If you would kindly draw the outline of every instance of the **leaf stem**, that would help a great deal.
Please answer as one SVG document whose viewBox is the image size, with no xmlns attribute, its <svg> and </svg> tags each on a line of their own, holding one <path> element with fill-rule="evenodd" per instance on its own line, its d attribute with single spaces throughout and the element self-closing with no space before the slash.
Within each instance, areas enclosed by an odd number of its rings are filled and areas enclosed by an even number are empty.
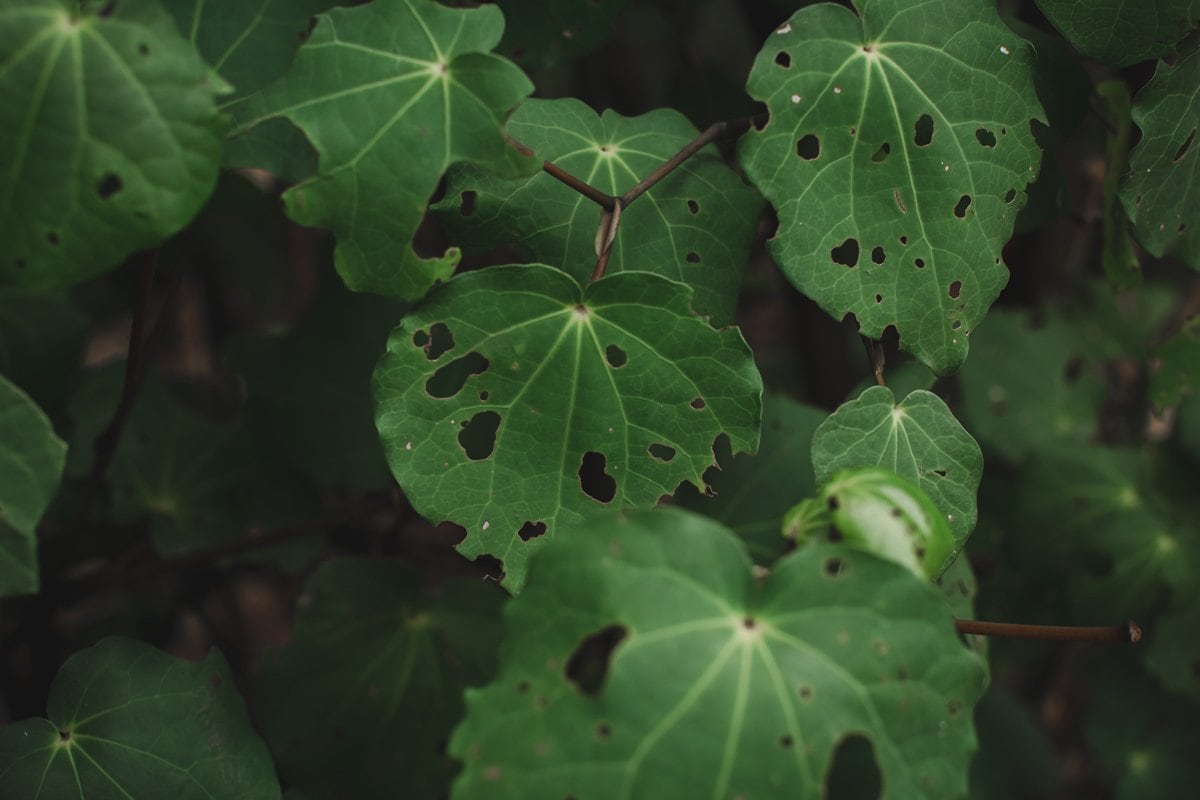
<svg viewBox="0 0 1200 800">
<path fill-rule="evenodd" d="M 1130 621 L 1122 625 L 1089 627 L 1079 626 L 1053 626 L 990 622 L 974 620 L 956 619 L 955 624 L 958 632 L 964 634 L 1061 641 L 1078 641 L 1128 643 L 1137 643 L 1141 638 L 1141 629 L 1135 622 Z"/>
<path fill-rule="evenodd" d="M 862 338 L 877 386 L 886 386 L 884 376 L 885 358 L 882 343 L 868 337 L 864 336 Z"/>
<path fill-rule="evenodd" d="M 603 192 L 590 184 L 549 161 L 543 160 L 541 170 L 550 175 L 600 206 L 606 211 L 610 211 L 615 207 L 616 198 Z M 526 157 L 534 157 L 535 153 L 532 149 L 510 137 L 506 141 Z"/>
<path fill-rule="evenodd" d="M 619 226 L 623 204 L 618 198 L 614 198 L 615 202 L 613 210 L 603 212 L 596 240 L 598 259 L 594 270 L 588 282 L 593 282 L 603 277 L 610 257 Z"/>
</svg>

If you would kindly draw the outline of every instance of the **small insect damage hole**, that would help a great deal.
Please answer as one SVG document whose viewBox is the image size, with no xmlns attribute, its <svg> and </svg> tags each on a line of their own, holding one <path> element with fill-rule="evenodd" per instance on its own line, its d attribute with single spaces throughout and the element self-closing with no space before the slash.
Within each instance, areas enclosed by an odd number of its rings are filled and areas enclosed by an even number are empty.
<svg viewBox="0 0 1200 800">
<path fill-rule="evenodd" d="M 962 282 L 957 280 L 951 283 L 948 288 L 948 294 L 950 298 L 957 299 L 961 295 Z"/>
<path fill-rule="evenodd" d="M 833 262 L 848 268 L 853 268 L 857 266 L 860 254 L 860 247 L 857 239 L 852 238 L 848 238 L 840 245 L 831 249 L 830 255 Z"/>
<path fill-rule="evenodd" d="M 977 139 L 981 146 L 989 148 L 994 148 L 997 140 L 994 132 L 986 128 L 978 128 L 975 133 Z"/>
<path fill-rule="evenodd" d="M 831 558 L 824 561 L 823 570 L 825 575 L 831 578 L 838 578 L 845 572 L 846 566 L 842 559 L 836 558 Z"/>
<path fill-rule="evenodd" d="M 476 461 L 485 460 L 494 453 L 496 437 L 502 419 L 499 414 L 490 410 L 476 413 L 462 428 L 457 437 L 460 445 L 469 459 Z"/>
<path fill-rule="evenodd" d="M 598 695 L 603 687 L 615 649 L 627 635 L 628 631 L 624 626 L 613 624 L 605 627 L 587 636 L 578 643 L 567 660 L 564 669 L 564 677 L 576 687 L 582 694 L 593 697 Z"/>
<path fill-rule="evenodd" d="M 899 236 L 899 243 L 903 246 L 907 246 L 909 240 L 906 235 Z"/>
<path fill-rule="evenodd" d="M 820 139 L 814 134 L 807 134 L 797 141 L 796 150 L 798 156 L 805 160 L 814 160 L 818 158 L 820 153 Z"/>
<path fill-rule="evenodd" d="M 790 54 L 785 51 L 779 51 L 774 58 L 774 63 L 783 68 L 790 68 L 792 62 Z"/>
<path fill-rule="evenodd" d="M 1173 158 L 1173 162 L 1176 163 L 1180 162 L 1188 152 L 1197 134 L 1197 129 L 1193 128 L 1184 141 L 1177 150 Z"/>
<path fill-rule="evenodd" d="M 491 580 L 497 582 L 501 582 L 505 575 L 502 561 L 490 555 L 480 555 L 471 561 L 481 570 L 484 580 Z"/>
<path fill-rule="evenodd" d="M 880 797 L 882 790 L 881 775 L 872 743 L 862 734 L 855 734 L 842 739 L 837 745 L 825 781 L 825 797 L 849 800 L 874 800 Z"/>
<path fill-rule="evenodd" d="M 628 361 L 628 355 L 623 349 L 614 344 L 609 344 L 605 350 L 605 358 L 610 367 L 616 369 L 624 366 Z"/>
<path fill-rule="evenodd" d="M 973 201 L 970 195 L 962 195 L 954 208 L 954 214 L 957 218 L 962 219 L 966 218 L 967 211 Z"/>
<path fill-rule="evenodd" d="M 794 741 L 793 737 L 787 733 L 780 736 L 778 743 L 781 749 L 789 749 L 793 747 Z"/>
<path fill-rule="evenodd" d="M 605 721 L 602 721 L 596 724 L 595 731 L 596 737 L 602 741 L 608 741 L 612 736 L 612 729 L 611 724 Z"/>
<path fill-rule="evenodd" d="M 875 296 L 875 300 L 876 304 L 882 304 L 884 299 L 882 295 L 880 294 L 876 294 Z"/>
<path fill-rule="evenodd" d="M 923 147 L 927 146 L 931 143 L 934 132 L 934 119 L 927 113 L 922 113 L 914 125 L 914 142 L 919 147 Z"/>
<path fill-rule="evenodd" d="M 460 192 L 460 204 L 459 211 L 461 216 L 468 217 L 474 214 L 476 208 L 477 192 L 470 190 Z"/>
<path fill-rule="evenodd" d="M 606 457 L 601 453 L 590 451 L 585 453 L 582 457 L 578 473 L 581 489 L 587 496 L 601 503 L 607 504 L 615 498 L 617 487 L 615 479 L 606 473 Z"/>
<path fill-rule="evenodd" d="M 700 263 L 701 259 L 700 255 L 696 252 L 692 251 L 687 253 L 685 258 L 687 262 L 693 264 Z"/>
<path fill-rule="evenodd" d="M 145 57 L 150 54 L 150 49 L 148 45 L 144 43 L 139 43 L 137 47 L 138 52 L 141 56 Z"/>
<path fill-rule="evenodd" d="M 660 443 L 652 443 L 647 448 L 650 455 L 654 458 L 665 463 L 672 461 L 675 456 L 677 451 L 673 447 Z"/>
<path fill-rule="evenodd" d="M 434 398 L 445 399 L 456 396 L 465 386 L 471 376 L 481 374 L 489 368 L 489 361 L 478 352 L 472 351 L 440 367 L 426 382 L 425 387 L 428 394 Z"/>
<path fill-rule="evenodd" d="M 874 264 L 879 265 L 883 264 L 886 259 L 886 252 L 882 246 L 876 246 L 871 253 L 871 259 Z"/>
<path fill-rule="evenodd" d="M 902 199 L 898 188 L 893 188 L 893 199 L 896 205 L 902 214 L 907 214 L 907 209 Z M 901 237 L 901 244 L 906 244 L 906 237 Z"/>
<path fill-rule="evenodd" d="M 811 700 L 813 696 L 813 691 L 811 687 L 806 685 L 801 685 L 798 689 L 798 695 L 803 700 Z"/>
<path fill-rule="evenodd" d="M 696 397 L 688 404 L 692 409 L 697 411 L 702 410 L 706 407 L 706 403 L 702 397 Z"/>
<path fill-rule="evenodd" d="M 46 240 L 50 245 L 57 246 L 61 241 L 58 233 L 54 231 L 51 231 L 46 233 Z"/>
<path fill-rule="evenodd" d="M 518 531 L 518 535 L 522 541 L 527 541 L 544 535 L 547 529 L 546 523 L 542 521 L 526 521 Z"/>
<path fill-rule="evenodd" d="M 693 199 L 689 199 L 687 202 L 687 206 L 689 211 L 692 215 L 696 215 L 699 213 L 700 209 L 699 203 Z"/>
<path fill-rule="evenodd" d="M 435 361 L 448 351 L 454 347 L 454 339 L 448 327 L 443 323 L 438 322 L 431 327 L 429 332 L 419 328 L 414 334 L 412 341 L 415 346 L 424 350 L 428 360 Z"/>
<path fill-rule="evenodd" d="M 97 184 L 96 191 L 100 199 L 105 200 L 109 199 L 119 192 L 123 187 L 123 183 L 120 177 L 114 173 L 106 173 Z"/>
<path fill-rule="evenodd" d="M 918 269 L 922 269 L 926 266 L 926 262 L 921 258 L 915 258 L 914 261 L 914 266 Z"/>
<path fill-rule="evenodd" d="M 879 147 L 871 156 L 871 161 L 875 163 L 882 163 L 887 159 L 891 151 L 890 143 L 884 142 Z"/>
</svg>

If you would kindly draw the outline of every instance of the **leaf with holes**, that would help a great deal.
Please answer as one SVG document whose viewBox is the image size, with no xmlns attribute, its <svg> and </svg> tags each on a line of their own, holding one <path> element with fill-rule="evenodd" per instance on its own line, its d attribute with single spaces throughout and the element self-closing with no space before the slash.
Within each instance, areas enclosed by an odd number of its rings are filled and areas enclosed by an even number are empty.
<svg viewBox="0 0 1200 800">
<path fill-rule="evenodd" d="M 215 186 L 226 124 L 214 101 L 226 89 L 176 31 L 173 21 L 151 0 L 80 4 L 57 0 L 15 0 L 0 9 L 0 176 L 0 240 L 6 244 L 0 263 L 0 280 L 38 287 L 61 286 L 80 281 L 115 266 L 133 251 L 156 245 L 191 221 Z"/>
<path fill-rule="evenodd" d="M 779 560 L 765 579 L 755 580 L 742 542 L 717 523 L 673 508 L 588 523 L 576 536 L 556 542 L 535 557 L 527 590 L 508 604 L 499 678 L 485 689 L 467 691 L 467 717 L 454 733 L 449 750 L 466 763 L 452 795 L 459 800 L 546 797 L 626 798 L 631 797 L 821 797 L 839 744 L 866 739 L 890 797 L 947 798 L 963 796 L 974 735 L 970 712 L 986 681 L 986 664 L 958 641 L 948 608 L 936 590 L 901 566 L 840 545 L 804 548 Z"/>
<path fill-rule="evenodd" d="M 1196 140 L 1200 125 L 1200 42 L 1193 42 L 1174 66 L 1160 63 L 1154 77 L 1138 93 L 1134 101 L 1133 120 L 1141 131 L 1142 137 L 1130 154 L 1130 171 L 1122 187 L 1121 198 L 1140 243 L 1154 256 L 1172 255 L 1200 271 L 1200 143 Z"/>
<path fill-rule="evenodd" d="M 499 611 L 505 594 L 494 585 L 474 581 L 447 584 L 435 599 L 422 597 L 420 576 L 402 565 L 374 560 L 344 558 L 327 562 L 308 580 L 292 640 L 281 650 L 267 653 L 257 685 L 257 718 L 286 781 L 316 797 L 390 798 L 441 798 L 457 767 L 445 754 L 444 742 L 463 711 L 463 686 L 480 684 L 493 677 L 499 637 Z"/>
<path fill-rule="evenodd" d="M 530 552 L 567 527 L 605 509 L 650 506 L 685 480 L 702 487 L 704 470 L 713 464 L 713 439 L 726 433 L 734 452 L 751 452 L 757 448 L 761 415 L 761 380 L 738 329 L 715 330 L 690 312 L 691 292 L 687 287 L 652 274 L 629 272 L 608 276 L 583 288 L 566 273 L 541 264 L 489 268 L 461 275 L 435 292 L 394 331 L 375 374 L 377 425 L 394 475 L 417 511 L 433 521 L 449 519 L 468 528 L 459 550 L 469 557 L 487 553 L 504 561 L 507 587 L 520 589 Z"/>
<path fill-rule="evenodd" d="M 1115 66 L 1126 66 L 1168 54 L 1190 29 L 1200 25 L 1200 0 L 1153 0 L 1149 2 L 1130 3 L 1125 0 L 1035 0 L 1037 6 L 1047 18 L 1079 52 L 1088 58 Z"/>
<path fill-rule="evenodd" d="M 489 52 L 503 32 L 503 14 L 493 6 L 451 9 L 429 0 L 380 0 L 366 5 L 335 9 L 320 15 L 308 41 L 301 47 L 290 69 L 279 81 L 231 106 L 241 134 L 272 118 L 284 117 L 304 132 L 319 153 L 319 173 L 284 193 L 288 214 L 303 225 L 331 227 L 338 241 L 334 259 L 339 273 L 352 289 L 415 298 L 452 273 L 460 257 L 456 247 L 427 260 L 413 250 L 412 241 L 442 174 L 451 163 L 467 161 L 508 169 L 511 152 L 499 134 L 504 115 L 532 90 L 530 82 L 514 64 Z"/>
<path fill-rule="evenodd" d="M 694 286 L 696 311 L 712 316 L 717 325 L 731 324 L 745 264 L 749 259 L 762 202 L 756 192 L 727 167 L 712 145 L 683 164 L 622 213 L 607 273 L 633 270 L 653 272 Z M 523 180 L 502 180 L 470 166 L 451 170 L 446 199 L 436 207 L 453 241 L 475 249 L 515 242 L 535 260 L 561 265 L 580 282 L 588 278 L 595 265 L 595 237 L 601 210 L 592 202 L 544 172 Z M 507 131 L 542 157 L 610 195 L 621 195 L 699 135 L 697 130 L 678 112 L 665 108 L 630 119 L 608 109 L 600 116 L 576 99 L 529 100 L 512 115 Z"/>
<path fill-rule="evenodd" d="M 914 483 L 929 497 L 945 516 L 953 534 L 955 554 L 961 549 L 974 526 L 977 516 L 976 493 L 982 473 L 983 463 L 979 446 L 938 396 L 928 391 L 914 391 L 898 404 L 889 388 L 876 386 L 868 389 L 857 398 L 841 405 L 818 429 L 813 437 L 812 458 L 818 484 L 824 486 L 838 470 L 870 466 L 881 466 Z"/>
<path fill-rule="evenodd" d="M 552 4 L 540 0 L 496 0 L 504 13 L 506 24 L 504 35 L 497 51 L 528 68 L 545 68 L 595 50 L 611 35 L 614 21 L 630 0 L 556 0 Z"/>
<path fill-rule="evenodd" d="M 30 719 L 0 728 L 0 781 L 6 796 L 43 800 L 71 797 L 105 800 L 162 797 L 185 800 L 225 797 L 267 800 L 280 798 L 280 790 L 268 751 L 251 726 L 225 659 L 214 649 L 202 663 L 181 660 L 135 640 L 114 637 L 73 655 L 61 668 L 51 687 L 46 719 Z"/>
<path fill-rule="evenodd" d="M 828 2 L 805 7 L 769 36 L 758 56 L 747 84 L 749 94 L 767 103 L 771 117 L 762 130 L 748 132 L 739 145 L 739 159 L 750 179 L 776 207 L 780 225 L 769 249 L 791 282 L 837 319 L 853 312 L 864 335 L 878 338 L 889 325 L 898 328 L 902 345 L 941 375 L 956 369 L 966 356 L 969 335 L 1008 280 L 1000 250 L 1011 234 L 1025 185 L 1036 177 L 1041 156 L 1029 124 L 1043 116 L 1033 85 L 1031 48 L 1000 21 L 991 0 L 859 0 L 860 14 Z"/>
<path fill-rule="evenodd" d="M 0 374 L 0 596 L 37 592 L 39 587 L 36 526 L 57 490 L 66 459 L 66 445 L 56 436 L 50 420 L 24 392 Z"/>
</svg>

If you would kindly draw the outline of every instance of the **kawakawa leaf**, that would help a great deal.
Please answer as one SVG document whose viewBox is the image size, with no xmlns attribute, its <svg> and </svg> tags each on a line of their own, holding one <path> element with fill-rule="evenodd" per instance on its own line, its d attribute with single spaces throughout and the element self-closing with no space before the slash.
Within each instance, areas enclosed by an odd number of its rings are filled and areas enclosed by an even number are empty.
<svg viewBox="0 0 1200 800">
<path fill-rule="evenodd" d="M 505 562 L 506 585 L 515 590 L 523 584 L 527 555 L 565 527 L 604 509 L 650 506 L 685 480 L 702 487 L 704 470 L 713 464 L 713 440 L 725 432 L 735 453 L 757 448 L 761 411 L 761 380 L 738 329 L 715 330 L 691 313 L 689 288 L 653 274 L 629 272 L 608 276 L 583 288 L 566 273 L 541 264 L 492 267 L 456 277 L 408 315 L 393 333 L 375 374 L 376 422 L 393 473 L 416 510 L 432 520 L 451 520 L 468 528 L 459 550 L 469 557 L 487 553 Z"/>
<path fill-rule="evenodd" d="M 132 798 L 172 798 L 176 800 L 207 800 L 218 796 L 268 800 L 280 798 L 280 790 L 267 748 L 251 726 L 225 659 L 214 649 L 202 663 L 180 660 L 138 641 L 114 637 L 73 655 L 61 668 L 50 690 L 47 719 L 35 718 L 0 727 L 0 783 L 6 796 L 42 800 L 78 797 L 93 800 L 128 800 Z"/>
<path fill-rule="evenodd" d="M 285 117 L 305 133 L 319 153 L 319 173 L 283 194 L 289 216 L 304 225 L 330 227 L 338 239 L 334 263 L 351 289 L 415 298 L 452 273 L 460 257 L 456 247 L 431 260 L 417 256 L 411 244 L 428 202 L 447 166 L 463 160 L 507 167 L 510 152 L 499 131 L 505 114 L 533 89 L 516 65 L 489 52 L 503 31 L 503 15 L 495 6 L 451 9 L 430 0 L 380 0 L 351 8 L 337 8 L 319 16 L 309 39 L 300 49 L 289 71 L 277 82 L 231 107 L 241 132 L 274 117 Z"/>
<path fill-rule="evenodd" d="M 889 389 L 875 385 L 840 407 L 822 423 L 813 436 L 812 459 L 818 484 L 823 486 L 838 470 L 868 466 L 881 466 L 914 483 L 926 493 L 945 517 L 953 534 L 956 555 L 974 527 L 977 516 L 976 495 L 983 468 L 983 458 L 979 446 L 938 396 L 928 391 L 913 391 L 898 405 Z"/>
<path fill-rule="evenodd" d="M 1189 29 L 1200 25 L 1200 0 L 1151 0 L 1147 2 L 1130 3 L 1125 0 L 1035 0 L 1037 6 L 1047 18 L 1079 52 L 1088 58 L 1115 66 L 1126 66 L 1168 54 Z"/>
<path fill-rule="evenodd" d="M 1134 226 L 1135 235 L 1146 250 L 1156 256 L 1172 255 L 1200 271 L 1200 142 L 1196 142 L 1200 119 L 1200 43 L 1193 42 L 1173 67 L 1160 61 L 1154 77 L 1140 90 L 1134 100 L 1133 119 L 1141 131 L 1141 138 L 1130 154 L 1130 172 L 1122 187 L 1121 199 Z"/>
<path fill-rule="evenodd" d="M 1000 21 L 992 0 L 858 0 L 859 14 L 830 2 L 807 6 L 771 35 L 758 55 L 747 85 L 748 93 L 768 104 L 770 119 L 761 131 L 749 131 L 739 146 L 739 159 L 750 179 L 776 207 L 780 227 L 768 246 L 790 281 L 837 319 L 853 312 L 864 334 L 878 338 L 889 325 L 899 329 L 902 345 L 941 375 L 954 370 L 967 355 L 968 336 L 1008 280 L 1000 255 L 1024 198 L 1023 189 L 1037 174 L 1040 156 L 1029 122 L 1044 117 L 1033 85 L 1031 48 Z"/>
<path fill-rule="evenodd" d="M 0 237 L 6 251 L 0 259 L 0 280 L 38 287 L 70 285 L 119 264 L 129 253 L 158 243 L 184 226 L 197 213 L 215 185 L 226 124 L 214 101 L 226 89 L 177 32 L 173 20 L 152 0 L 77 3 L 66 0 L 9 0 L 0 11 L 0 201 Z"/>
<path fill-rule="evenodd" d="M 524 798 L 820 798 L 838 744 L 853 733 L 869 740 L 889 798 L 953 798 L 965 795 L 968 760 L 975 743 L 970 711 L 987 681 L 985 663 L 958 641 L 949 611 L 936 589 L 900 566 L 838 544 L 804 548 L 781 559 L 763 580 L 755 580 L 743 544 L 720 524 L 674 508 L 594 521 L 535 556 L 527 589 L 508 604 L 499 678 L 485 689 L 467 691 L 467 717 L 451 737 L 450 752 L 466 763 L 451 795 L 458 800 Z"/>
<path fill-rule="evenodd" d="M 257 718 L 286 781 L 315 797 L 353 797 L 357 800 L 442 798 L 458 766 L 445 754 L 445 739 L 463 714 L 462 688 L 492 679 L 500 635 L 499 612 L 505 593 L 492 584 L 476 581 L 447 584 L 436 598 L 421 597 L 419 575 L 396 563 L 346 558 L 327 562 L 307 581 L 292 640 L 281 650 L 266 653 L 257 685 Z"/>
<path fill-rule="evenodd" d="M 715 325 L 731 324 L 744 267 L 749 258 L 761 208 L 760 196 L 725 164 L 712 146 L 696 154 L 621 213 L 620 229 L 609 264 L 608 273 L 632 270 L 652 272 L 690 284 L 696 292 L 696 311 L 712 316 Z M 543 171 L 524 179 L 503 180 L 476 167 L 464 166 L 450 172 L 446 198 L 436 208 L 453 241 L 475 250 L 515 242 L 535 261 L 561 265 L 580 282 L 586 280 L 595 267 L 595 238 L 601 210 L 592 202 Z M 535 153 L 608 194 L 620 196 L 699 135 L 693 125 L 673 109 L 661 109 L 630 119 L 608 109 L 600 116 L 577 99 L 528 100 L 511 117 L 506 130 Z"/>
<path fill-rule="evenodd" d="M 66 459 L 66 446 L 56 435 L 48 418 L 22 390 L 0 375 L 0 596 L 37 592 L 39 586 L 36 537 L 36 526 L 58 487 Z"/>
<path fill-rule="evenodd" d="M 544 68 L 581 55 L 596 49 L 611 35 L 614 19 L 628 4 L 630 0 L 558 0 L 548 3 L 543 0 L 496 0 L 504 13 L 506 25 L 503 39 L 497 49 L 500 53 L 529 68 Z"/>
</svg>

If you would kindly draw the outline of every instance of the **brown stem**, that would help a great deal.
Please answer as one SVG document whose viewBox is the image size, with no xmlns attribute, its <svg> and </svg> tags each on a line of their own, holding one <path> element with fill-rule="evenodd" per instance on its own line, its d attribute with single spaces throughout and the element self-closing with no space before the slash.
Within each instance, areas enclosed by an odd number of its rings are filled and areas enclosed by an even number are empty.
<svg viewBox="0 0 1200 800">
<path fill-rule="evenodd" d="M 1141 628 L 1131 620 L 1124 625 L 1093 627 L 1027 625 L 1023 624 L 988 622 L 975 620 L 956 619 L 955 623 L 958 633 L 979 635 L 1062 641 L 1079 641 L 1129 643 L 1137 643 L 1141 638 Z"/>
<path fill-rule="evenodd" d="M 114 458 L 122 433 L 134 406 L 141 381 L 142 359 L 146 325 L 158 259 L 160 251 L 156 248 L 145 252 L 138 295 L 133 315 L 121 394 L 112 418 L 93 443 L 93 462 L 83 490 L 81 502 L 81 518 L 87 518 L 106 474 Z"/>
<path fill-rule="evenodd" d="M 884 376 L 885 358 L 882 343 L 865 336 L 862 338 L 877 386 L 886 386 Z"/>
<path fill-rule="evenodd" d="M 603 212 L 596 239 L 598 258 L 595 268 L 588 282 L 593 282 L 603 277 L 610 258 L 613 246 L 620 222 L 623 204 L 619 199 L 615 199 L 615 205 L 613 210 Z"/>
<path fill-rule="evenodd" d="M 549 161 L 543 160 L 542 165 L 542 170 L 587 198 L 598 204 L 607 211 L 611 211 L 614 207 L 616 199 Z M 513 147 L 527 157 L 535 157 L 535 151 L 510 137 L 508 141 Z"/>
<path fill-rule="evenodd" d="M 695 139 L 644 179 L 627 191 L 619 198 L 622 206 L 627 206 L 681 165 L 685 161 L 709 143 L 719 139 L 739 136 L 757 122 L 766 119 L 766 114 L 758 116 L 714 123 Z"/>
</svg>

